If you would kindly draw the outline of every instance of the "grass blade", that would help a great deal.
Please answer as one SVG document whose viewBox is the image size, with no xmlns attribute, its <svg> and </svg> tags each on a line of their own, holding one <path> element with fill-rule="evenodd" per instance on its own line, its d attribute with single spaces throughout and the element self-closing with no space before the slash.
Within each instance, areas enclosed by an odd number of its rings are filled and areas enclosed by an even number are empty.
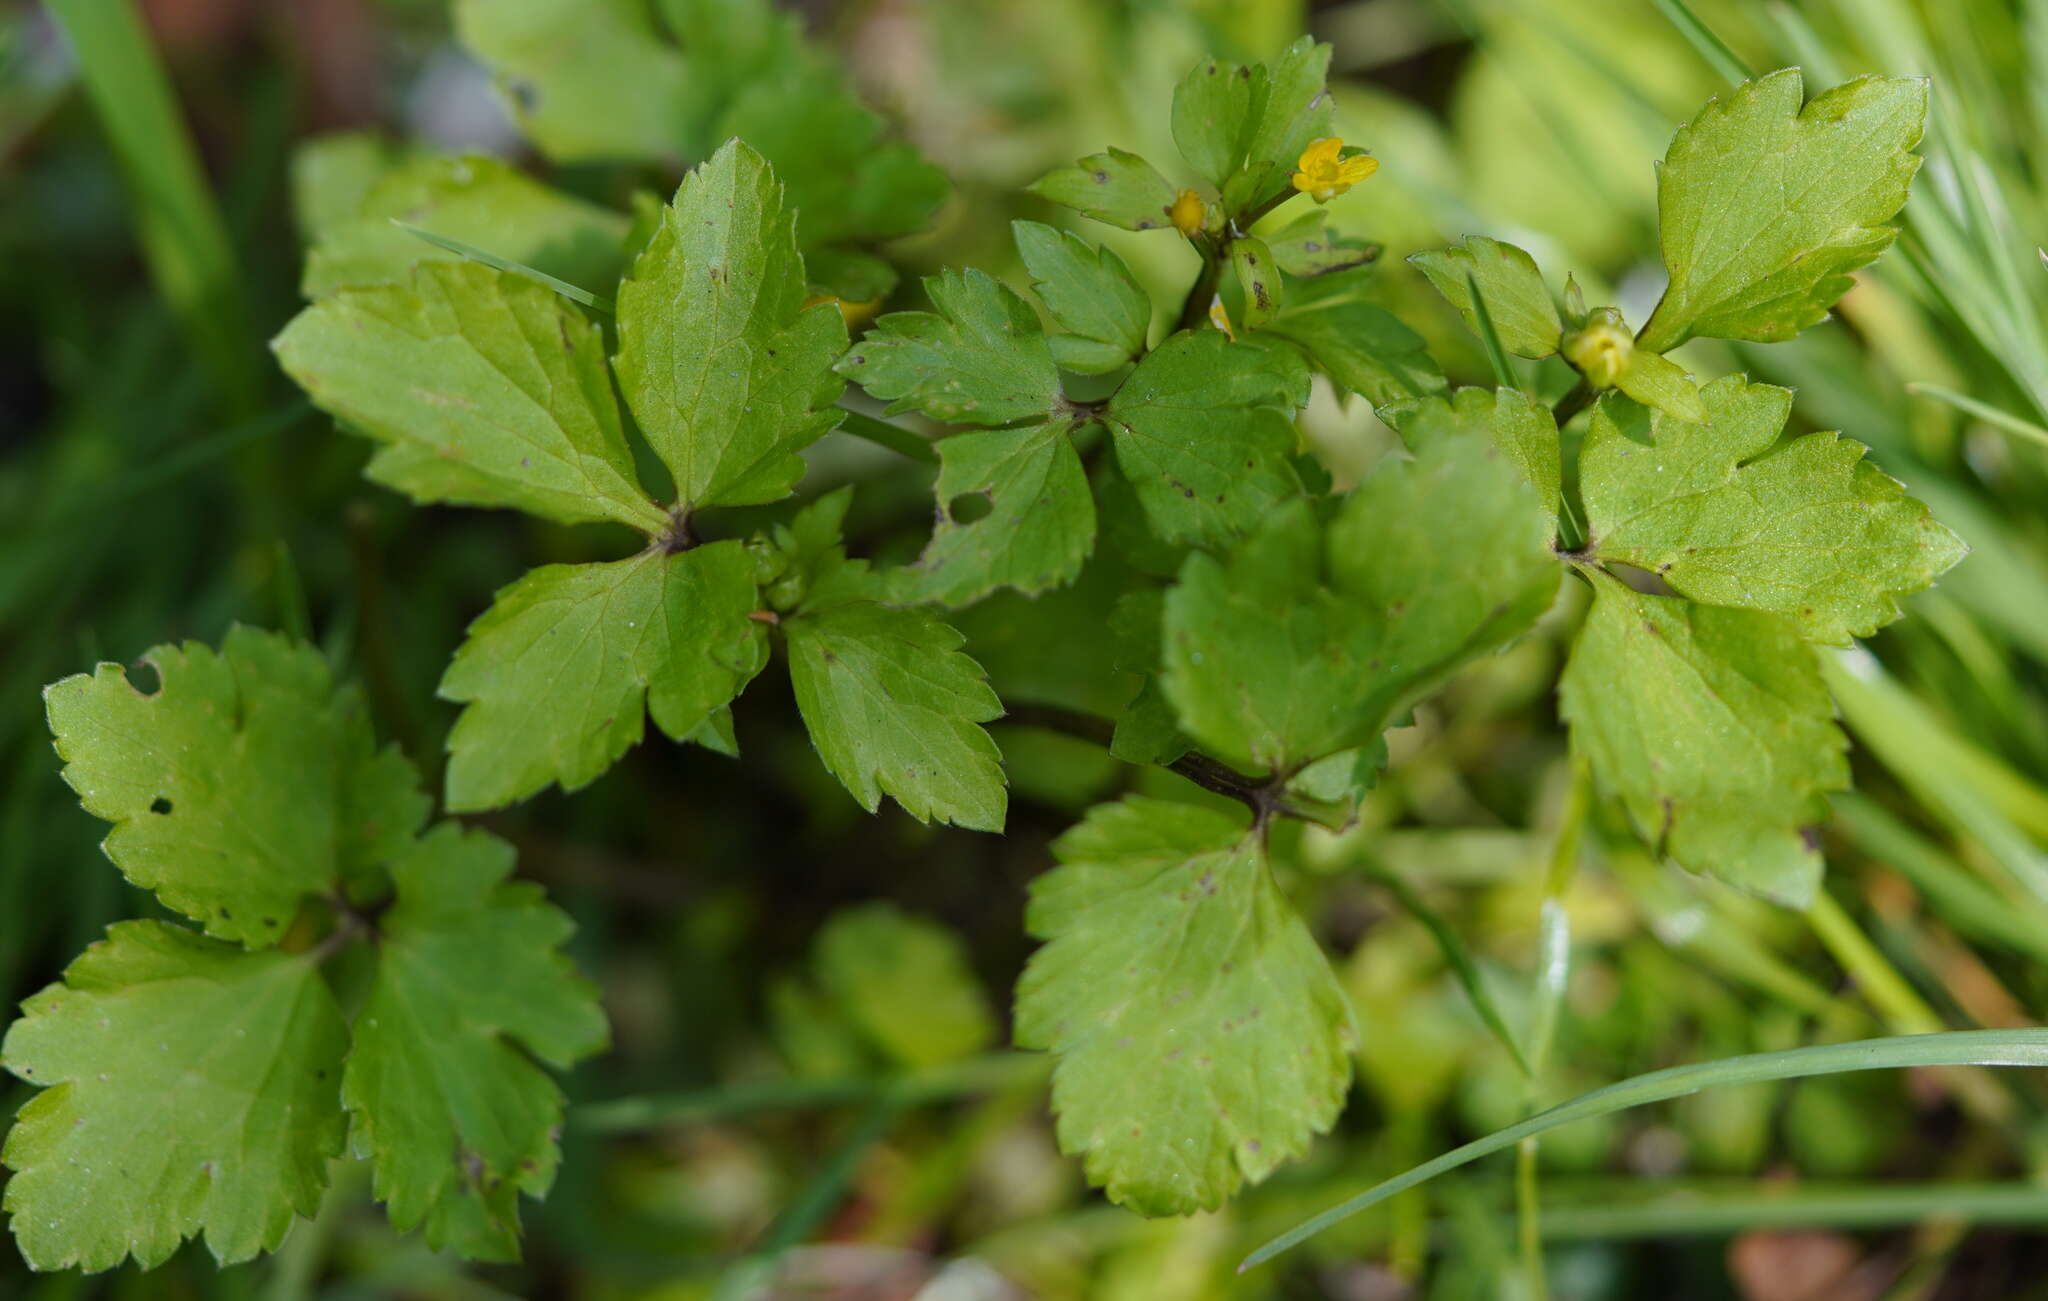
<svg viewBox="0 0 2048 1301">
<path fill-rule="evenodd" d="M 1911 382 L 1905 385 L 1906 391 L 1912 394 L 1932 397 L 1995 427 L 2043 445 L 2048 445 L 2048 428 L 2006 412 L 1990 405 L 1940 386 L 1921 382 Z"/>
<path fill-rule="evenodd" d="M 510 260 L 455 239 L 391 218 L 393 225 L 427 243 L 470 261 L 532 280 L 577 303 L 609 315 L 616 311 L 613 300 L 590 292 L 525 264 Z"/>
<path fill-rule="evenodd" d="M 838 431 L 863 439 L 914 460 L 930 464 L 938 464 L 939 457 L 930 440 L 881 419 L 848 409 L 844 413 Z"/>
<path fill-rule="evenodd" d="M 142 251 L 154 280 L 195 344 L 232 413 L 253 414 L 261 391 L 260 354 L 227 230 L 204 175 L 178 105 L 132 0 L 50 0 L 47 9 L 62 27 L 77 56 L 81 81 L 101 120 L 129 188 Z"/>
<path fill-rule="evenodd" d="M 1522 1140 L 1567 1124 L 1697 1092 L 1703 1089 L 1857 1071 L 1924 1066 L 1995 1066 L 2048 1067 L 2048 1029 L 1973 1031 L 1856 1041 L 1741 1056 L 1656 1071 L 1598 1089 L 1446 1153 L 1312 1217 L 1258 1248 L 1239 1266 L 1241 1272 L 1262 1263 L 1344 1219 L 1401 1192 L 1488 1155 L 1511 1148 Z"/>
<path fill-rule="evenodd" d="M 1497 334 L 1483 296 L 1474 276 L 1468 273 L 1466 278 L 1477 331 L 1481 338 L 1499 386 L 1519 390 L 1521 386 L 1516 378 Z"/>
<path fill-rule="evenodd" d="M 1460 936 L 1446 921 L 1425 903 L 1409 883 L 1394 872 L 1384 869 L 1372 869 L 1366 873 L 1368 878 L 1387 889 L 1410 915 L 1428 930 L 1478 1016 L 1506 1049 L 1526 1079 L 1534 1074 L 1530 1061 L 1485 984 L 1482 975 Z"/>
<path fill-rule="evenodd" d="M 1732 86 L 1751 80 L 1754 75 L 1743 60 L 1738 56 L 1681 0 L 1653 0 L 1656 7 L 1717 73 L 1725 78 Z"/>
</svg>

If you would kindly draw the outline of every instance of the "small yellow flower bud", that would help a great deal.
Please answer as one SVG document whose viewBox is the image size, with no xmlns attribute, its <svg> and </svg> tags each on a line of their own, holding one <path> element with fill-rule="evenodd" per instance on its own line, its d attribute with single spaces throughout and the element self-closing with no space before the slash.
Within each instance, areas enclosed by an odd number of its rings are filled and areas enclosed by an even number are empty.
<svg viewBox="0 0 2048 1301">
<path fill-rule="evenodd" d="M 1591 311 L 1578 329 L 1566 332 L 1560 341 L 1559 348 L 1564 357 L 1594 389 L 1611 388 L 1627 372 L 1634 349 L 1634 339 L 1618 310 L 1610 306 Z"/>
<path fill-rule="evenodd" d="M 1211 323 L 1225 334 L 1226 338 L 1234 342 L 1235 334 L 1220 294 L 1212 299 L 1208 314 Z"/>
<path fill-rule="evenodd" d="M 1173 225 L 1185 236 L 1192 239 L 1203 229 L 1205 221 L 1204 204 L 1195 190 L 1190 188 L 1181 191 L 1171 207 L 1170 214 Z"/>
<path fill-rule="evenodd" d="M 1342 159 L 1343 142 L 1341 138 L 1331 137 L 1317 140 L 1308 145 L 1299 157 L 1297 169 L 1292 178 L 1293 188 L 1308 194 L 1319 204 L 1344 193 L 1377 172 L 1379 161 L 1365 154 Z"/>
</svg>

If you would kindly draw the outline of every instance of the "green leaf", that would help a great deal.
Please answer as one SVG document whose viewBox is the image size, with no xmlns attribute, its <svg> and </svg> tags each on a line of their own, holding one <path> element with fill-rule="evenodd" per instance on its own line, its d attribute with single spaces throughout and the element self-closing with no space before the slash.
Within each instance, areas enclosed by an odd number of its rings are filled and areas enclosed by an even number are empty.
<svg viewBox="0 0 2048 1301">
<path fill-rule="evenodd" d="M 989 426 L 1047 417 L 1060 400 L 1059 378 L 1035 311 L 1018 294 L 978 269 L 946 271 L 924 282 L 938 313 L 905 312 L 886 315 L 835 366 L 840 374 L 856 379 L 870 395 L 891 400 L 885 415 L 919 408 L 938 420 Z"/>
<path fill-rule="evenodd" d="M 1537 403 L 1517 388 L 1494 389 L 1458 388 L 1449 394 L 1408 400 L 1382 407 L 1377 414 L 1400 434 L 1411 450 L 1419 451 L 1440 438 L 1455 437 L 1477 430 L 1487 433 L 1495 446 L 1521 469 L 1525 478 L 1536 489 L 1546 512 L 1556 514 L 1561 500 L 1561 466 L 1558 430 L 1547 406 Z"/>
<path fill-rule="evenodd" d="M 457 0 L 454 17 L 460 42 L 492 68 L 501 96 L 524 134 L 548 157 L 558 162 L 676 160 L 694 107 L 691 74 L 680 52 L 659 38 L 644 0 L 531 0 L 510 5 L 487 0 Z"/>
<path fill-rule="evenodd" d="M 356 1022 L 341 1094 L 352 1119 L 350 1147 L 373 1162 L 375 1196 L 387 1202 L 392 1225 L 406 1232 L 424 1223 L 427 1243 L 485 1261 L 517 1259 L 518 1194 L 544 1196 L 556 1168 L 563 1095 L 534 1058 L 560 1070 L 606 1047 L 609 1034 L 594 991 L 557 949 L 573 927 L 533 883 L 507 881 L 515 861 L 511 846 L 491 835 L 446 823 L 437 827 L 391 866 L 397 899 L 379 918 L 375 974 Z"/>
<path fill-rule="evenodd" d="M 1242 166 L 1250 126 L 1255 74 L 1263 81 L 1264 71 L 1222 63 L 1212 56 L 1197 64 L 1176 87 L 1172 105 L 1171 127 L 1174 140 L 1184 160 L 1199 175 L 1219 188 Z"/>
<path fill-rule="evenodd" d="M 1261 240 L 1248 236 L 1231 240 L 1230 258 L 1233 271 L 1244 297 L 1241 326 L 1249 331 L 1265 326 L 1280 308 L 1283 286 L 1277 263 L 1270 248 Z"/>
<path fill-rule="evenodd" d="M 1377 406 L 1440 392 L 1447 386 L 1441 370 L 1429 355 L 1424 339 L 1384 308 L 1355 296 L 1351 277 L 1335 276 L 1306 285 L 1292 285 L 1287 304 L 1260 333 L 1286 340 L 1337 383 Z"/>
<path fill-rule="evenodd" d="M 1802 108 L 1802 72 L 1794 68 L 1771 73 L 1712 101 L 1675 135 L 1659 173 L 1659 228 L 1670 285 L 1642 335 L 1641 347 L 1660 354 L 1695 335 L 1766 342 L 1787 340 L 1820 321 L 1852 283 L 1850 273 L 1872 262 L 1896 237 L 1895 219 L 1921 161 L 1911 151 L 1921 138 L 1927 107 L 1927 82 L 1920 78 L 1863 77 L 1823 92 Z"/>
<path fill-rule="evenodd" d="M 642 738 L 645 712 L 675 741 L 691 740 L 762 668 L 768 652 L 764 625 L 748 617 L 759 605 L 752 558 L 739 540 L 723 540 L 671 555 L 657 548 L 612 564 L 541 566 L 499 592 L 491 608 L 473 623 L 439 685 L 441 697 L 466 705 L 448 739 L 447 807 L 467 812 L 510 804 L 554 782 L 571 791 L 593 780 Z"/>
<path fill-rule="evenodd" d="M 1170 209 L 1177 194 L 1169 182 L 1141 156 L 1113 147 L 1108 152 L 1083 158 L 1075 166 L 1057 169 L 1028 187 L 1030 192 L 1104 222 L 1129 230 L 1140 231 L 1170 226 Z"/>
<path fill-rule="evenodd" d="M 215 1259 L 225 1266 L 278 1247 L 296 1215 L 314 1213 L 343 1137 L 338 1085 L 349 1033 L 315 963 L 308 956 L 244 950 L 167 923 L 119 922 L 68 967 L 62 980 L 26 1001 L 0 1051 L 10 1072 L 45 1090 L 26 1103 L 7 1139 L 3 1159 L 12 1172 L 4 1198 L 18 1246 L 33 1269 L 108 1270 L 131 1254 L 144 1269 L 162 1264 L 185 1239 L 203 1231 Z"/>
<path fill-rule="evenodd" d="M 1926 587 L 1965 554 L 1962 543 L 1896 482 L 1865 460 L 1865 447 L 1832 433 L 1813 433 L 1778 445 L 1793 397 L 1789 391 L 1730 376 L 1702 390 L 1705 421 L 1697 424 L 1606 398 L 1596 406 L 1581 453 L 1580 478 L 1596 558 L 1654 572 L 1676 590 L 1701 602 L 1769 611 L 1790 617 L 1809 640 L 1842 643 L 1897 618 L 1897 597 Z"/>
<path fill-rule="evenodd" d="M 1303 215 L 1267 238 L 1274 259 L 1286 274 L 1302 278 L 1315 278 L 1357 268 L 1375 262 L 1383 250 L 1380 245 L 1341 236 L 1328 227 L 1326 214 L 1320 209 Z"/>
<path fill-rule="evenodd" d="M 668 519 L 640 487 L 616 407 L 599 328 L 551 291 L 521 277 L 470 262 L 422 264 L 408 283 L 342 291 L 303 310 L 272 344 L 281 365 L 324 410 L 381 443 L 366 475 L 419 501 L 510 507 L 566 523 L 613 519 L 649 532 L 665 529 Z"/>
<path fill-rule="evenodd" d="M 1624 804 L 1644 838 L 1681 865 L 1793 907 L 1805 907 L 1818 885 L 1823 868 L 1813 831 L 1827 816 L 1826 792 L 1848 786 L 1845 744 L 1812 652 L 1789 621 L 1773 614 L 1716 607 L 1637 593 L 1604 572 L 1592 569 L 1595 601 L 1560 682 L 1561 711 L 1570 725 L 1573 748 L 1587 758 L 1600 785 Z"/>
<path fill-rule="evenodd" d="M 1515 455 L 1483 437 L 1445 435 L 1418 449 L 1413 459 L 1387 458 L 1343 501 L 1328 528 L 1328 564 L 1335 589 L 1368 611 L 1383 612 L 1366 666 L 1373 674 L 1366 701 L 1391 723 L 1467 663 L 1502 649 L 1523 635 L 1552 604 L 1563 572 L 1552 547 L 1556 519 L 1528 483 Z M 1376 739 L 1387 723 L 1379 723 L 1358 740 Z"/>
<path fill-rule="evenodd" d="M 1049 340 L 1055 360 L 1066 369 L 1084 374 L 1105 374 L 1137 359 L 1145 351 L 1152 312 L 1150 301 L 1115 250 L 1093 247 L 1076 235 L 1022 219 L 1011 224 L 1016 243 L 1036 293 L 1061 328 L 1069 333 Z"/>
<path fill-rule="evenodd" d="M 733 140 L 683 181 L 657 232 L 619 289 L 617 375 L 638 425 L 674 477 L 681 509 L 766 503 L 786 496 L 804 470 L 798 452 L 831 429 L 839 419 L 833 404 L 844 386 L 830 369 L 847 344 L 843 316 L 831 302 L 805 309 L 805 278 L 793 231 L 794 214 L 785 209 L 774 175 L 757 151 Z"/>
<path fill-rule="evenodd" d="M 274 634 L 236 626 L 218 653 L 199 643 L 154 648 L 143 659 L 157 672 L 158 688 L 144 694 L 112 663 L 56 683 L 45 691 L 50 725 L 67 780 L 88 812 L 114 824 L 102 847 L 127 878 L 221 938 L 256 947 L 276 943 L 308 894 L 327 894 L 412 834 L 428 811 L 403 758 L 375 752 L 358 693 L 336 690 L 320 654 Z"/>
<path fill-rule="evenodd" d="M 826 924 L 816 942 L 814 969 L 822 986 L 867 1038 L 879 1046 L 894 1065 L 909 1069 L 929 1068 L 965 1058 L 986 1049 L 995 1039 L 995 1020 L 958 936 L 937 922 L 906 914 L 891 903 L 876 902 L 838 911 Z"/>
<path fill-rule="evenodd" d="M 799 709 L 823 763 L 870 813 L 886 793 L 920 822 L 935 818 L 974 830 L 1001 831 L 1007 802 L 998 748 L 980 724 L 1001 716 L 1002 706 L 976 662 L 958 649 L 965 640 L 948 625 L 917 609 L 890 609 L 866 600 L 841 598 L 845 588 L 835 587 L 832 597 L 813 592 L 813 604 L 783 621 L 792 681 Z"/>
<path fill-rule="evenodd" d="M 1392 722 L 1459 667 L 1519 637 L 1552 602 L 1560 569 L 1549 547 L 1552 522 L 1514 465 L 1478 432 L 1432 440 L 1414 461 L 1387 460 L 1345 501 L 1325 539 L 1305 503 L 1276 511 L 1261 529 L 1222 560 L 1193 554 L 1165 602 L 1164 688 L 1185 730 L 1215 756 L 1242 768 L 1290 774 L 1314 760 L 1373 742 Z M 1443 520 L 1460 521 L 1454 533 L 1443 530 Z"/>
<path fill-rule="evenodd" d="M 458 255 L 426 243 L 392 223 L 396 219 L 526 265 L 580 287 L 603 290 L 617 281 L 629 218 L 537 183 L 500 160 L 477 156 L 416 158 L 393 168 L 371 186 L 352 220 L 336 224 L 308 252 L 300 291 L 315 300 L 345 287 L 402 282 L 420 262 L 459 260 Z"/>
<path fill-rule="evenodd" d="M 1029 596 L 1072 581 L 1092 550 L 1096 527 L 1094 502 L 1072 438 L 1072 421 L 1057 419 L 1031 429 L 982 431 L 949 437 L 938 442 L 941 468 L 936 487 L 940 520 L 920 560 L 897 579 L 903 599 L 963 606 L 1007 585 Z M 970 519 L 964 512 L 971 502 L 979 513 Z"/>
<path fill-rule="evenodd" d="M 1540 359 L 1555 355 L 1564 326 L 1533 257 L 1517 246 L 1481 236 L 1467 237 L 1464 246 L 1410 255 L 1409 262 L 1421 269 L 1434 287 L 1458 310 L 1472 329 L 1479 328 L 1470 288 L 1475 282 L 1501 343 L 1510 352 L 1529 359 Z"/>
<path fill-rule="evenodd" d="M 1278 58 L 1263 65 L 1254 79 L 1254 95 L 1249 118 L 1245 171 L 1249 184 L 1235 194 L 1226 188 L 1225 201 L 1235 213 L 1253 210 L 1287 188 L 1301 152 L 1313 141 L 1331 136 L 1333 103 L 1325 88 L 1332 47 L 1301 36 Z"/>
<path fill-rule="evenodd" d="M 1302 487 L 1289 459 L 1297 446 L 1292 411 L 1308 402 L 1308 371 L 1292 355 L 1228 341 L 1219 331 L 1178 333 L 1145 357 L 1112 398 L 1103 419 L 1111 434 L 1119 466 L 1133 486 L 1155 532 L 1165 541 L 1217 545 L 1254 526 L 1280 503 L 1298 497 Z"/>
<path fill-rule="evenodd" d="M 1276 887 L 1259 840 L 1238 818 L 1201 807 L 1134 797 L 1096 810 L 1054 844 L 1059 867 L 1033 881 L 1026 927 L 1047 944 L 1033 956 L 1017 987 L 1017 1043 L 1058 1053 L 1052 1093 L 1061 1149 L 1084 1158 L 1087 1174 L 1112 1200 L 1148 1215 L 1186 1214 L 1217 1207 L 1247 1181 L 1259 1182 L 1333 1123 L 1348 1089 L 1357 1030 L 1346 998 L 1316 942 Z"/>
</svg>

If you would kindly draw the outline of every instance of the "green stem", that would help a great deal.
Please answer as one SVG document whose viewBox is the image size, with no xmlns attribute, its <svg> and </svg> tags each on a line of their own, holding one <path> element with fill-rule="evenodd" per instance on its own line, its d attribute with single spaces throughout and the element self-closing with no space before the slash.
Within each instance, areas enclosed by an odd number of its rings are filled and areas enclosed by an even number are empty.
<svg viewBox="0 0 2048 1301">
<path fill-rule="evenodd" d="M 1196 246 L 1203 257 L 1203 265 L 1184 302 L 1176 328 L 1182 330 L 1198 329 L 1207 318 L 1209 307 L 1219 287 L 1224 256 L 1222 241 L 1206 240 Z"/>
<path fill-rule="evenodd" d="M 914 460 L 929 464 L 938 464 L 939 457 L 931 441 L 891 423 L 847 408 L 838 427 L 840 431 L 867 441 Z"/>
</svg>

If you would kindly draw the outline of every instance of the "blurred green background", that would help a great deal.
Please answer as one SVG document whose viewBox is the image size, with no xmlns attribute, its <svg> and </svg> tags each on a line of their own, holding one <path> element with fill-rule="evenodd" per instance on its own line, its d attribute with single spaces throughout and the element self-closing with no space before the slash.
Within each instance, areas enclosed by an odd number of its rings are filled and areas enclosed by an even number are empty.
<svg viewBox="0 0 2048 1301">
<path fill-rule="evenodd" d="M 1830 661 L 1858 776 L 1828 833 L 1829 899 L 1806 917 L 1769 908 L 1651 861 L 1616 812 L 1595 805 L 1569 896 L 1573 971 L 1548 1070 L 1528 1084 L 1478 1020 L 1428 932 L 1382 880 L 1394 872 L 1463 937 L 1511 1017 L 1527 1004 L 1545 877 L 1572 780 L 1550 693 L 1575 605 L 1418 713 L 1358 828 L 1285 845 L 1290 889 L 1338 960 L 1365 1027 L 1359 1086 L 1336 1134 L 1225 1213 L 1149 1223 L 1102 1204 L 1053 1146 L 1038 1062 L 999 1053 L 1026 885 L 1083 807 L 1141 779 L 1082 743 L 999 725 L 1015 791 L 1006 837 L 925 829 L 890 807 L 871 820 L 816 765 L 787 695 L 757 687 L 737 710 L 744 762 L 652 741 L 590 788 L 487 818 L 579 924 L 575 956 L 603 985 L 617 1048 L 573 1077 L 565 1165 L 517 1267 L 468 1267 L 393 1235 L 354 1175 L 273 1259 L 222 1271 L 194 1247 L 153 1275 L 32 1278 L 4 1246 L 0 1296 L 697 1298 L 765 1279 L 766 1295 L 881 1298 L 1525 1297 L 1506 1157 L 1378 1207 L 1251 1276 L 1232 1273 L 1245 1250 L 1309 1212 L 1539 1105 L 1655 1067 L 1876 1034 L 2035 1024 L 2048 997 L 2048 565 L 2048 328 L 2041 311 L 2048 201 L 2048 0 L 1703 0 L 1693 9 L 1751 69 L 1801 64 L 1814 88 L 1865 72 L 1931 74 L 1937 117 L 1902 239 L 1823 327 L 1786 346 L 1691 344 L 1685 360 L 1707 376 L 1737 369 L 1799 389 L 1794 429 L 1842 428 L 1968 539 L 1974 554 L 1879 640 Z M 37 692 L 54 678 L 243 620 L 306 633 L 369 687 L 382 729 L 431 769 L 454 713 L 432 690 L 466 623 L 527 566 L 615 555 L 614 538 L 502 514 L 414 507 L 358 478 L 368 445 L 311 413 L 262 347 L 298 304 L 308 137 L 359 128 L 440 150 L 496 153 L 602 203 L 676 178 L 592 165 L 549 169 L 530 153 L 439 0 L 151 0 L 136 27 L 124 0 L 70 0 L 56 16 L 33 4 L 0 9 L 0 951 L 7 1003 L 37 990 L 108 923 L 147 907 L 97 852 L 99 829 L 58 781 Z M 1463 382 L 1490 382 L 1484 356 L 1400 257 L 1476 232 L 1513 240 L 1641 321 L 1659 292 L 1652 160 L 1724 77 L 1657 0 L 818 0 L 798 6 L 816 42 L 956 186 L 934 229 L 887 250 L 907 274 L 890 306 L 916 305 L 916 274 L 970 262 L 1015 279 L 1008 219 L 1064 220 L 1019 187 L 1105 143 L 1167 157 L 1171 86 L 1202 53 L 1262 58 L 1305 29 L 1334 44 L 1340 128 L 1384 163 L 1332 215 L 1387 247 L 1378 290 Z M 1538 1152 L 1552 1296 L 1813 1300 L 2048 1297 L 2048 1088 L 2033 1072 L 1871 1074 L 1713 1092 L 1546 1136 Z M 1115 587 L 1090 579 L 1034 603 L 1000 596 L 959 617 L 1005 701 L 1113 711 L 1124 698 L 1101 631 Z M 914 555 L 929 525 L 930 471 L 848 438 L 819 445 L 803 495 L 859 480 L 852 546 L 883 559 Z M 1389 442 L 1369 410 L 1321 392 L 1305 420 L 1341 483 Z M 1195 269 L 1185 245 L 1094 228 L 1173 302 Z M 206 185 L 179 187 L 188 147 Z"/>
</svg>

